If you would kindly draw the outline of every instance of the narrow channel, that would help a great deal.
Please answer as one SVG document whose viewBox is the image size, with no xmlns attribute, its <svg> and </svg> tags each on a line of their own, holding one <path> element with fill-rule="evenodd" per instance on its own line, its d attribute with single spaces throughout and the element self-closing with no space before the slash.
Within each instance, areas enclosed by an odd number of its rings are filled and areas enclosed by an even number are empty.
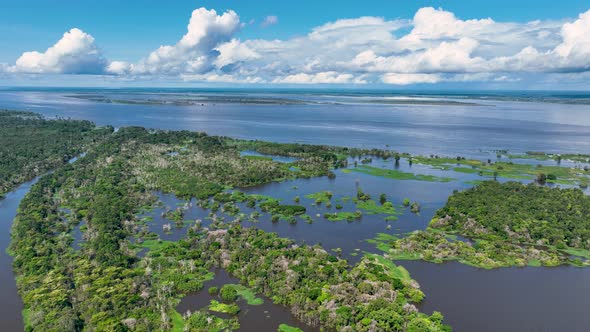
<svg viewBox="0 0 590 332">
<path fill-rule="evenodd" d="M 22 199 L 29 191 L 32 185 L 36 183 L 39 178 L 35 178 L 34 180 L 24 183 L 11 192 L 8 193 L 4 199 L 0 199 L 0 246 L 3 250 L 0 250 L 0 283 L 2 286 L 2 296 L 0 296 L 0 324 L 2 331 L 23 331 L 23 326 L 22 313 L 23 305 L 17 290 L 14 274 L 12 268 L 12 257 L 6 252 L 11 240 L 10 232 L 13 220 L 16 216 L 19 204 Z"/>
</svg>

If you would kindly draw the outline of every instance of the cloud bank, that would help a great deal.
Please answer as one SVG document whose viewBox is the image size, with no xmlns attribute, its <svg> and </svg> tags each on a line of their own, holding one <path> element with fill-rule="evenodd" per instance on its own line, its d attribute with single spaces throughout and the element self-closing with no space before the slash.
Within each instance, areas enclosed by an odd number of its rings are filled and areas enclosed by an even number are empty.
<svg viewBox="0 0 590 332">
<path fill-rule="evenodd" d="M 65 33 L 62 38 L 44 52 L 24 52 L 13 65 L 0 65 L 0 71 L 16 73 L 55 74 L 95 74 L 134 79 L 158 77 L 177 78 L 184 81 L 283 84 L 385 84 L 399 85 L 473 81 L 486 82 L 518 81 L 521 76 L 529 74 L 551 76 L 566 74 L 587 77 L 586 72 L 590 71 L 590 10 L 580 14 L 577 18 L 558 21 L 497 22 L 490 18 L 462 19 L 445 10 L 428 7 L 419 9 L 411 19 L 388 20 L 382 17 L 363 17 L 337 20 L 314 28 L 305 35 L 283 40 L 250 39 L 240 40 L 237 33 L 252 26 L 241 22 L 238 14 L 230 10 L 221 14 L 201 7 L 193 11 L 185 33 L 176 44 L 161 46 L 134 63 L 106 59 L 90 34 L 75 28 Z M 267 16 L 260 25 L 269 26 L 278 23 L 277 16 Z"/>
</svg>

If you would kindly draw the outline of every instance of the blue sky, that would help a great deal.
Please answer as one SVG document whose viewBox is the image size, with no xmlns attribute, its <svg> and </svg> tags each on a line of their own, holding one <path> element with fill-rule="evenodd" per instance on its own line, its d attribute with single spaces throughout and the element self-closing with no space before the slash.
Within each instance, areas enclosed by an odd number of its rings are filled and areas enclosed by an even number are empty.
<svg viewBox="0 0 590 332">
<path fill-rule="evenodd" d="M 84 80 L 73 75 L 94 74 L 91 79 L 96 85 L 105 83 L 156 85 L 160 82 L 184 84 L 341 84 L 365 86 L 388 85 L 396 86 L 419 85 L 451 86 L 455 85 L 502 86 L 513 88 L 526 87 L 549 88 L 562 86 L 565 80 L 573 90 L 587 85 L 590 54 L 590 15 L 580 16 L 590 11 L 590 4 L 580 0 L 559 1 L 470 1 L 299 1 L 155 1 L 149 0 L 105 1 L 3 1 L 0 7 L 0 83 L 6 85 L 51 81 L 57 84 Z M 69 32 L 66 48 L 75 45 L 73 54 L 46 52 Z M 196 20 L 209 20 L 210 25 L 197 23 L 186 31 L 192 13 Z M 179 41 L 191 32 L 204 40 Z M 170 49 L 157 51 L 161 45 L 170 45 Z M 196 17 L 192 11 L 200 8 L 204 9 Z M 39 52 L 24 58 L 24 52 Z M 214 22 L 225 15 L 226 22 Z M 462 31 L 455 31 L 452 26 L 460 26 Z M 564 32 L 568 23 L 572 28 Z M 338 46 L 322 48 L 331 44 Z"/>
</svg>

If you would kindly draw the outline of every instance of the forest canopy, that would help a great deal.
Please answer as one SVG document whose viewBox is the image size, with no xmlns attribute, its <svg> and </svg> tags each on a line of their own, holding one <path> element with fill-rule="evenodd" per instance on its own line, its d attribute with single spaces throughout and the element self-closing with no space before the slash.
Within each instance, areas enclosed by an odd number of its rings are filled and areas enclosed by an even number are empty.
<svg viewBox="0 0 590 332">
<path fill-rule="evenodd" d="M 112 128 L 96 128 L 92 122 L 59 119 L 49 120 L 36 113 L 26 112 L 19 112 L 0 110 L 0 196 L 13 189 L 18 185 L 35 177 L 66 162 L 77 155 L 81 154 L 89 144 L 94 143 L 112 132 Z"/>
<path fill-rule="evenodd" d="M 565 246 L 577 248 L 590 249 L 590 197 L 586 195 L 579 189 L 569 189 L 551 188 L 534 184 L 525 185 L 517 182 L 500 183 L 495 181 L 487 181 L 471 189 L 456 193 L 449 198 L 446 206 L 436 213 L 435 220 L 431 225 L 436 228 L 455 231 L 463 235 L 481 238 L 492 239 L 498 237 L 512 242 L 554 245 L 561 248 Z"/>
</svg>

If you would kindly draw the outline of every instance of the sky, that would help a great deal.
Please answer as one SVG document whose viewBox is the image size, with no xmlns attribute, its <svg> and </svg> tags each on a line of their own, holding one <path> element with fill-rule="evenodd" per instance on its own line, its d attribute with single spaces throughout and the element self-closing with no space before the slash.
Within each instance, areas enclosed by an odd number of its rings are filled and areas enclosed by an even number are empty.
<svg viewBox="0 0 590 332">
<path fill-rule="evenodd" d="M 479 89 L 588 90 L 590 79 L 590 2 L 577 0 L 550 1 L 546 0 L 450 1 L 399 0 L 324 1 L 269 1 L 201 1 L 105 0 L 101 1 L 39 0 L 17 1 L 3 0 L 0 8 L 0 86 L 180 86 L 317 87 L 460 89 Z"/>
</svg>

